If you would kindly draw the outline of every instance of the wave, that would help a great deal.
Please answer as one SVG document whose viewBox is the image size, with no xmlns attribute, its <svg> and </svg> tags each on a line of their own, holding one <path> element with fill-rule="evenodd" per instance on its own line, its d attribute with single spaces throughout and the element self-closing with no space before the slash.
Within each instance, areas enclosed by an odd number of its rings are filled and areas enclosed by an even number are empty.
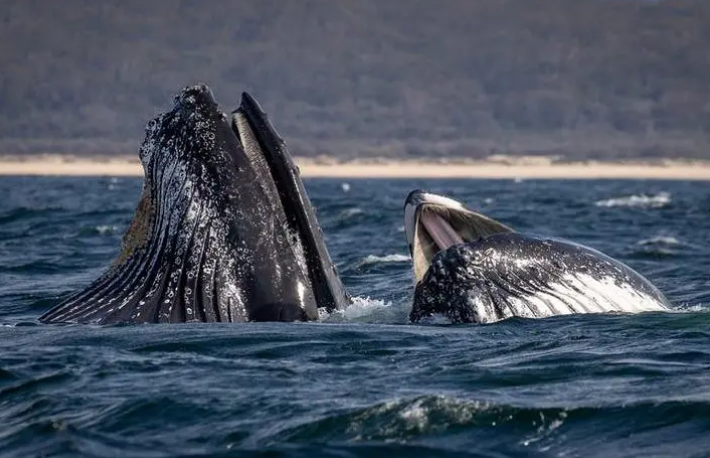
<svg viewBox="0 0 710 458">
<path fill-rule="evenodd" d="M 29 218 L 48 216 L 54 212 L 66 210 L 62 207 L 58 206 L 51 206 L 40 208 L 34 208 L 23 206 L 19 206 L 0 213 L 0 224 L 7 224 Z"/>
<path fill-rule="evenodd" d="M 618 405 L 537 406 L 453 396 L 441 393 L 405 396 L 364 404 L 348 397 L 339 407 L 316 397 L 320 393 L 310 390 L 307 397 L 295 400 L 286 398 L 282 404 L 266 404 L 258 391 L 244 387 L 212 387 L 205 393 L 154 394 L 157 390 L 105 400 L 90 410 L 78 413 L 60 396 L 35 394 L 37 390 L 66 385 L 78 376 L 65 372 L 55 372 L 18 385 L 5 395 L 16 397 L 26 396 L 25 400 L 0 414 L 5 426 L 0 442 L 6 455 L 19 456 L 259 456 L 483 456 L 487 457 L 516 456 L 705 456 L 703 438 L 710 408 L 706 401 L 694 400 L 657 402 L 649 400 Z M 394 447 L 379 454 L 368 453 L 367 447 Z M 238 396 L 244 407 L 239 409 L 229 400 Z M 243 390 L 252 395 L 250 399 L 240 396 Z M 340 453 L 325 453 L 339 446 Z M 420 447 L 419 454 L 412 455 L 415 446 Z M 353 386 L 352 390 L 373 389 Z M 165 392 L 169 387 L 158 384 Z M 282 386 L 273 390 L 286 391 Z"/>
<path fill-rule="evenodd" d="M 648 208 L 663 208 L 669 206 L 671 202 L 671 194 L 667 192 L 661 192 L 654 195 L 648 195 L 644 194 L 613 198 L 602 200 L 595 202 L 596 207 L 608 207 L 606 208 L 619 207 Z"/>
<path fill-rule="evenodd" d="M 658 235 L 649 238 L 643 239 L 637 242 L 633 250 L 635 255 L 649 257 L 669 257 L 680 256 L 689 253 L 689 249 L 702 249 L 692 244 L 682 241 L 675 237 L 667 235 Z"/>
<path fill-rule="evenodd" d="M 622 405 L 598 406 L 550 407 L 519 406 L 466 399 L 445 395 L 425 395 L 411 399 L 395 400 L 360 408 L 343 411 L 281 431 L 272 440 L 302 443 L 313 441 L 352 441 L 356 442 L 385 441 L 408 442 L 425 437 L 448 437 L 461 440 L 460 433 L 465 432 L 467 440 L 491 449 L 503 442 L 521 449 L 533 446 L 548 449 L 569 441 L 574 441 L 574 437 L 566 437 L 571 431 L 590 430 L 619 445 L 631 431 L 657 428 L 658 424 L 671 425 L 701 423 L 710 411 L 710 405 L 703 402 L 641 402 Z M 606 454 L 597 452 L 594 456 L 603 456 Z M 617 425 L 611 429 L 608 424 Z"/>
</svg>

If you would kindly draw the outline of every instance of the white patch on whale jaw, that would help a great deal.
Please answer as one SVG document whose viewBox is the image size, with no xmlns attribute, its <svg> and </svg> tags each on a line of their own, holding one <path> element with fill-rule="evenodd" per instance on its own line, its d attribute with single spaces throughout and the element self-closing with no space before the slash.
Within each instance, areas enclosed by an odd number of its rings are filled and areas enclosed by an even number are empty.
<svg viewBox="0 0 710 458">
<path fill-rule="evenodd" d="M 541 278 L 536 268 L 528 272 L 528 265 L 516 266 L 514 262 L 501 269 L 495 255 L 484 250 L 468 250 L 466 244 L 454 247 L 434 259 L 424 279 L 417 284 L 410 318 L 412 322 L 427 323 L 432 315 L 445 315 L 451 323 L 491 323 L 512 317 L 531 318 L 542 318 L 559 315 L 599 313 L 633 313 L 670 311 L 670 305 L 659 291 L 636 273 L 619 265 L 602 260 L 597 269 L 575 271 L 569 266 L 552 271 L 548 270 L 545 279 Z"/>
<path fill-rule="evenodd" d="M 542 318 L 560 315 L 600 313 L 636 313 L 669 311 L 667 307 L 656 299 L 611 276 L 596 278 L 589 274 L 564 274 L 558 282 L 550 283 L 533 294 L 523 295 L 519 297 L 511 296 L 502 301 L 483 300 L 480 291 L 470 290 L 466 292 L 466 300 L 476 323 L 491 323 L 512 317 L 533 318 Z M 451 316 L 452 321 L 456 321 L 456 316 Z"/>
<path fill-rule="evenodd" d="M 422 202 L 422 203 L 436 205 L 452 209 L 456 209 L 465 210 L 464 205 L 460 202 L 448 197 L 431 193 L 425 192 L 421 192 L 419 196 Z"/>
</svg>

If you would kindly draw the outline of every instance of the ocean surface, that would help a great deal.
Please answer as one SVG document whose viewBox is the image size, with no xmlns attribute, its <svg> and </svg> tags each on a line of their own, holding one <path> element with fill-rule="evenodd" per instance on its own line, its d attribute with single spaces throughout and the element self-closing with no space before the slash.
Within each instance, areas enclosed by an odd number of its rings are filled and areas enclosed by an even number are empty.
<svg viewBox="0 0 710 458">
<path fill-rule="evenodd" d="M 102 272 L 117 254 L 122 233 L 131 219 L 141 186 L 141 179 L 0 177 L 0 456 L 182 457 L 193 456 L 305 457 L 528 456 L 591 457 L 710 457 L 710 184 L 701 182 L 482 180 L 305 180 L 333 256 L 356 303 L 315 323 L 94 326 L 38 325 L 35 319 L 72 290 L 83 287 Z M 674 313 L 568 316 L 538 320 L 512 319 L 489 325 L 411 325 L 407 323 L 413 285 L 403 226 L 403 199 L 414 187 L 449 195 L 519 230 L 567 238 L 592 246 L 624 261 L 654 282 L 674 303 Z"/>
</svg>

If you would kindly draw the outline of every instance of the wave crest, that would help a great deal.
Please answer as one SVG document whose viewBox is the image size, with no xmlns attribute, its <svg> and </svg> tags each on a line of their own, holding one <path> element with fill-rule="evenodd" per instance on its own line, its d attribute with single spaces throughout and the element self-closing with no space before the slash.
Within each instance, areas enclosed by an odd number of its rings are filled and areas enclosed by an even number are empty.
<svg viewBox="0 0 710 458">
<path fill-rule="evenodd" d="M 667 192 L 661 192 L 654 195 L 648 195 L 644 194 L 613 198 L 602 200 L 595 202 L 595 206 L 608 208 L 619 207 L 642 208 L 663 208 L 669 206 L 671 202 L 671 194 Z"/>
<path fill-rule="evenodd" d="M 392 263 L 407 262 L 411 261 L 411 257 L 407 255 L 399 254 L 388 254 L 381 256 L 373 255 L 369 255 L 362 259 L 360 266 L 365 265 L 383 263 Z"/>
<path fill-rule="evenodd" d="M 677 238 L 670 236 L 655 236 L 650 238 L 641 240 L 636 244 L 640 246 L 659 245 L 666 245 L 670 246 L 681 245 L 681 242 Z"/>
</svg>

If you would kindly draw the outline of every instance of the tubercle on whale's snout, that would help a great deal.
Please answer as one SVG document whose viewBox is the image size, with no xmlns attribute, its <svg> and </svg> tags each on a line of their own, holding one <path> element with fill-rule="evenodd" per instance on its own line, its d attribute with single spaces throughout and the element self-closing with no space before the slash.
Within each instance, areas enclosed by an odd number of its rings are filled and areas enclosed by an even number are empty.
<svg viewBox="0 0 710 458">
<path fill-rule="evenodd" d="M 217 107 L 217 102 L 210 88 L 205 83 L 200 83 L 195 85 L 185 87 L 181 92 L 181 93 L 175 96 L 174 100 L 175 106 L 182 106 L 190 108 L 193 107 L 207 105 Z"/>
</svg>

